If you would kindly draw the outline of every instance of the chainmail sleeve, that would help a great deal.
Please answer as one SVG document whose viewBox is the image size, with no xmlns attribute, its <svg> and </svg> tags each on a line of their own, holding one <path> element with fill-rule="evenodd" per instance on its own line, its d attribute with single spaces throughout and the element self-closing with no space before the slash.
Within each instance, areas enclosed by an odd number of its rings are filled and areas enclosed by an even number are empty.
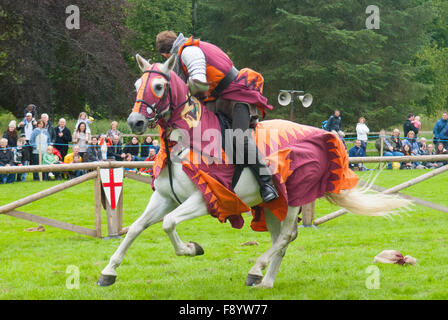
<svg viewBox="0 0 448 320">
<path fill-rule="evenodd" d="M 199 47 L 193 46 L 188 46 L 182 50 L 181 58 L 188 71 L 189 77 L 194 80 L 197 80 L 203 83 L 207 83 L 206 72 L 206 62 L 205 55 Z"/>
</svg>

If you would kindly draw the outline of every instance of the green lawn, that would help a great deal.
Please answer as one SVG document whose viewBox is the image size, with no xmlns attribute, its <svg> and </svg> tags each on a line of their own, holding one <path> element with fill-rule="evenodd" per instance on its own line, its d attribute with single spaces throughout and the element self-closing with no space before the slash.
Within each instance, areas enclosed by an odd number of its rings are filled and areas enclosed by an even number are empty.
<svg viewBox="0 0 448 320">
<path fill-rule="evenodd" d="M 160 224 L 149 228 L 134 242 L 119 269 L 116 284 L 106 288 L 98 287 L 95 282 L 119 243 L 119 239 L 101 240 L 46 226 L 46 232 L 24 232 L 24 228 L 35 227 L 34 223 L 0 214 L 0 299 L 261 299 L 448 299 L 448 285 L 448 217 L 444 213 L 418 206 L 413 211 L 389 219 L 378 217 L 366 217 L 349 214 L 323 224 L 316 230 L 310 228 L 300 229 L 298 238 L 290 245 L 272 290 L 244 287 L 246 275 L 258 256 L 269 248 L 269 233 L 255 233 L 249 228 L 250 217 L 242 230 L 232 229 L 229 223 L 222 224 L 212 217 L 204 217 L 178 225 L 178 233 L 184 241 L 196 241 L 203 246 L 206 255 L 195 257 L 177 257 Z M 93 180 L 24 207 L 19 210 L 93 228 Z M 371 274 L 366 272 L 376 254 L 386 249 L 395 249 L 417 258 L 417 266 L 379 265 L 380 289 L 367 289 L 366 280 Z M 131 224 L 140 214 L 145 207 L 150 194 L 150 186 L 126 179 L 124 199 L 124 226 Z M 411 188 L 405 192 L 447 206 L 448 174 L 445 173 Z M 0 186 L 0 206 L 55 184 L 55 182 L 26 182 Z M 376 184 L 388 187 L 417 176 L 427 171 L 390 171 L 384 170 Z M 66 282 L 72 274 L 66 273 L 70 265 L 79 268 L 80 289 L 67 289 Z M 316 209 L 318 217 L 338 209 L 324 200 L 318 200 Z M 257 240 L 260 246 L 241 246 L 245 241 Z M 108 232 L 103 214 L 103 233 Z M 364 172 L 359 175 L 367 176 L 370 172 Z"/>
</svg>

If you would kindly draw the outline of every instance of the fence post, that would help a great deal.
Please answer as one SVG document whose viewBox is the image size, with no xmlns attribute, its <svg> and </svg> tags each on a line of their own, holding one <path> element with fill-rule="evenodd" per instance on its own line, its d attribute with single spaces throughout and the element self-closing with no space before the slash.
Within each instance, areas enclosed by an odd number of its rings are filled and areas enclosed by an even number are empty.
<svg viewBox="0 0 448 320">
<path fill-rule="evenodd" d="M 312 202 L 311 202 L 302 206 L 302 225 L 299 227 L 307 227 L 318 228 L 312 223 L 314 223 L 315 211 L 315 201 L 314 201 Z"/>
<path fill-rule="evenodd" d="M 94 190 L 95 212 L 95 224 L 96 236 L 99 238 L 103 237 L 102 236 L 101 215 L 102 199 L 101 188 L 102 188 L 101 184 L 100 169 L 98 168 L 95 170 L 97 171 L 97 175 L 95 179 Z"/>
</svg>

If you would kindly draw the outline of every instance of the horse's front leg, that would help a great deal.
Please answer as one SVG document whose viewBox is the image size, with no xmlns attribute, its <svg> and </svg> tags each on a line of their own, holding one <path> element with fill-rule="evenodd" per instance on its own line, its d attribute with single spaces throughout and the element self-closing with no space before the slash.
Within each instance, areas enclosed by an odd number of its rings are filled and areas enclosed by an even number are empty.
<svg viewBox="0 0 448 320">
<path fill-rule="evenodd" d="M 194 242 L 183 243 L 176 231 L 176 227 L 179 223 L 202 216 L 207 215 L 208 213 L 207 207 L 201 192 L 197 190 L 179 206 L 173 211 L 164 217 L 163 222 L 163 228 L 172 242 L 176 255 L 181 255 L 192 256 L 204 254 L 203 248 L 198 244 Z"/>
<path fill-rule="evenodd" d="M 116 269 L 121 263 L 127 251 L 137 236 L 144 230 L 151 225 L 156 223 L 162 221 L 163 217 L 175 207 L 175 203 L 171 199 L 164 197 L 155 190 L 144 212 L 130 227 L 125 238 L 110 259 L 109 264 L 102 270 L 100 280 L 96 283 L 101 286 L 107 286 L 113 284 L 116 278 Z"/>
</svg>

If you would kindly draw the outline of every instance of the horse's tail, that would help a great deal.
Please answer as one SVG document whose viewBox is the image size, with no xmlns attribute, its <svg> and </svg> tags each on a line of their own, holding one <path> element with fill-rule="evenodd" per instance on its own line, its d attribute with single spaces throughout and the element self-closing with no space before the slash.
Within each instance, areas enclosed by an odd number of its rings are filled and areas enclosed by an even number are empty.
<svg viewBox="0 0 448 320">
<path fill-rule="evenodd" d="M 347 190 L 341 190 L 340 193 L 332 193 L 328 192 L 324 194 L 328 201 L 343 208 L 352 213 L 367 216 L 387 216 L 396 213 L 400 209 L 405 210 L 410 208 L 412 204 L 412 201 L 397 196 L 378 193 L 372 193 L 367 189 L 361 189 L 357 187 Z"/>
</svg>

